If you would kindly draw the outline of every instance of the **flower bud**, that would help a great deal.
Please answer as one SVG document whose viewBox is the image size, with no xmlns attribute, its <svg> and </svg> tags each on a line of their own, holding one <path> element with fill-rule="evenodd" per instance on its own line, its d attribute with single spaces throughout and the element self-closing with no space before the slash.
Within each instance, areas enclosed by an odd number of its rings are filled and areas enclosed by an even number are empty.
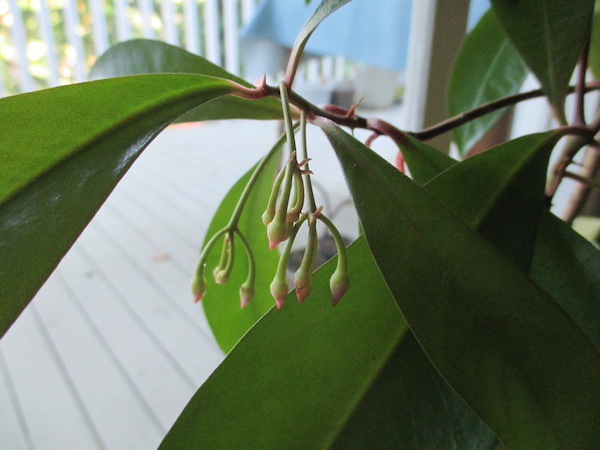
<svg viewBox="0 0 600 450">
<path fill-rule="evenodd" d="M 275 215 L 277 200 L 279 192 L 285 173 L 285 166 L 279 173 L 276 178 L 273 185 L 268 202 L 267 207 L 263 214 L 261 218 L 264 225 L 267 226 L 273 219 Z"/>
<path fill-rule="evenodd" d="M 192 292 L 194 296 L 194 302 L 197 303 L 202 300 L 205 294 L 207 281 L 203 273 L 197 273 L 192 279 L 191 284 Z"/>
<path fill-rule="evenodd" d="M 255 290 L 254 286 L 250 283 L 246 282 L 241 285 L 240 290 L 240 305 L 242 309 L 246 307 L 249 302 L 251 301 L 255 294 Z"/>
<path fill-rule="evenodd" d="M 330 288 L 332 295 L 332 303 L 335 307 L 341 298 L 347 291 L 349 287 L 350 280 L 346 271 L 341 269 L 340 271 L 339 266 L 335 271 L 330 279 Z"/>
<path fill-rule="evenodd" d="M 294 275 L 294 281 L 298 302 L 302 303 L 305 299 L 311 292 L 311 287 L 312 275 L 310 272 L 298 270 Z"/>
<path fill-rule="evenodd" d="M 318 241 L 315 216 L 309 216 L 309 225 L 307 246 L 303 256 L 303 258 L 299 268 L 294 275 L 294 282 L 299 303 L 302 303 L 306 297 L 310 294 L 311 290 L 312 273 L 316 257 Z"/>
<path fill-rule="evenodd" d="M 287 211 L 286 218 L 287 222 L 293 223 L 298 221 L 304 205 L 305 197 L 305 191 L 302 178 L 300 172 L 297 168 L 294 172 L 294 189 L 295 195 L 294 204 Z"/>
<path fill-rule="evenodd" d="M 269 242 L 269 249 L 271 250 L 275 248 L 280 243 L 286 240 L 289 236 L 290 232 L 290 228 L 287 222 L 281 220 L 278 214 L 274 219 L 274 220 L 269 223 L 267 227 L 267 234 Z"/>
<path fill-rule="evenodd" d="M 222 270 L 215 270 L 213 273 L 215 281 L 218 284 L 224 284 L 228 282 L 229 281 L 230 273 L 228 270 L 224 269 Z"/>
<path fill-rule="evenodd" d="M 277 309 L 281 309 L 287 296 L 289 290 L 289 286 L 286 279 L 285 273 L 283 277 L 277 274 L 270 285 L 270 291 L 276 302 Z"/>
</svg>

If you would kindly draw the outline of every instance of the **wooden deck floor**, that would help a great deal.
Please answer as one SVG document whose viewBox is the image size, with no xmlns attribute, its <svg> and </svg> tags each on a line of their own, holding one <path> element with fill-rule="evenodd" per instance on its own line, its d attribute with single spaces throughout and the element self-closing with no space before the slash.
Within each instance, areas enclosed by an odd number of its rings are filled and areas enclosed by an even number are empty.
<svg viewBox="0 0 600 450">
<path fill-rule="evenodd" d="M 224 357 L 214 341 L 200 307 L 193 304 L 188 285 L 206 229 L 214 211 L 228 188 L 269 148 L 276 138 L 276 123 L 214 122 L 185 129 L 169 127 L 141 156 L 32 302 L 0 342 L 0 448 L 4 450 L 25 449 L 151 449 L 157 446 L 191 396 Z M 329 190 L 330 202 L 347 196 L 332 155 L 311 162 L 319 184 Z M 341 227 L 356 228 L 355 220 L 342 219 Z M 312 147 L 324 146 L 324 138 L 318 137 Z M 383 148 L 383 153 L 392 154 L 393 150 Z"/>
</svg>

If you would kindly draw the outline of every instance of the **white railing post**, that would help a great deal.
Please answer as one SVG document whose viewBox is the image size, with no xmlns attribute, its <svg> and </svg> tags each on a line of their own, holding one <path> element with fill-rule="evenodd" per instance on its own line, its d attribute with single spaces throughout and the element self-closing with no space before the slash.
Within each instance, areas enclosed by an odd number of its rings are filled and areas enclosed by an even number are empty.
<svg viewBox="0 0 600 450">
<path fill-rule="evenodd" d="M 183 8 L 184 14 L 184 26 L 185 46 L 187 50 L 198 55 L 200 52 L 200 36 L 198 22 L 198 15 L 197 0 L 184 0 Z"/>
<path fill-rule="evenodd" d="M 204 15 L 203 13 L 204 25 L 205 53 L 204 56 L 209 60 L 216 64 L 221 65 L 222 62 L 220 52 L 221 47 L 220 42 L 219 17 L 219 9 L 216 0 L 205 0 L 204 5 Z"/>
<path fill-rule="evenodd" d="M 238 21 L 237 0 L 221 0 L 223 8 L 223 20 L 225 59 L 225 68 L 230 72 L 235 74 L 239 73 L 238 33 L 239 27 Z"/>
<path fill-rule="evenodd" d="M 85 81 L 87 73 L 85 62 L 85 54 L 82 39 L 80 35 L 76 31 L 80 29 L 80 21 L 77 9 L 77 4 L 76 0 L 67 0 L 64 11 L 65 17 L 65 31 L 69 45 L 71 46 L 72 51 L 69 56 L 73 58 L 73 77 L 74 81 L 78 82 Z"/>
<path fill-rule="evenodd" d="M 153 39 L 155 38 L 154 28 L 153 30 L 152 23 L 153 6 L 151 0 L 139 0 L 139 5 L 142 21 L 142 30 L 144 38 Z"/>
<path fill-rule="evenodd" d="M 46 46 L 45 60 L 48 68 L 48 80 L 49 86 L 57 86 L 60 80 L 59 61 L 54 35 L 50 21 L 50 17 L 48 7 L 45 0 L 38 0 L 36 6 L 37 17 L 39 22 L 40 32 L 41 37 Z"/>
<path fill-rule="evenodd" d="M 128 12 L 129 6 L 128 2 L 125 0 L 115 0 L 115 15 L 116 23 L 117 37 L 119 41 L 125 41 L 131 38 L 131 26 Z"/>
<path fill-rule="evenodd" d="M 94 41 L 94 49 L 96 56 L 101 55 L 109 46 L 109 42 L 107 33 L 105 13 L 104 10 L 104 4 L 103 0 L 89 0 L 90 11 L 92 15 L 92 22 L 93 24 L 92 33 Z"/>
<path fill-rule="evenodd" d="M 411 130 L 418 130 L 446 119 L 446 88 L 456 53 L 465 34 L 469 8 L 469 1 L 461 0 L 419 0 L 413 2 L 403 113 L 401 128 Z M 449 149 L 450 138 L 447 134 L 429 142 L 437 148 L 447 150 Z"/>
<path fill-rule="evenodd" d="M 27 56 L 27 39 L 21 13 L 16 0 L 9 0 L 9 10 L 13 19 L 13 23 L 11 29 L 11 35 L 15 49 L 15 57 L 18 69 L 19 77 L 18 82 L 22 91 L 25 92 L 33 91 L 36 87 L 35 83 L 29 69 L 29 62 Z"/>
<path fill-rule="evenodd" d="M 175 10 L 173 5 L 172 0 L 161 0 L 161 11 L 162 21 L 164 32 L 164 40 L 168 43 L 174 45 L 179 45 L 179 40 L 178 31 L 176 25 L 174 21 L 174 14 Z"/>
</svg>

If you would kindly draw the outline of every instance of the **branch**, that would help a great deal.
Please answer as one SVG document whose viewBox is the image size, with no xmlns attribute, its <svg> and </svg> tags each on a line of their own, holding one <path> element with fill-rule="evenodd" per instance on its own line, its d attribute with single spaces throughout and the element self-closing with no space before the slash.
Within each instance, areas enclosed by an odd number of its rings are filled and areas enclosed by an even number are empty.
<svg viewBox="0 0 600 450">
<path fill-rule="evenodd" d="M 540 97 L 545 95 L 541 89 L 538 89 L 509 96 L 490 102 L 468 111 L 462 113 L 421 131 L 408 133 L 414 137 L 421 140 L 428 140 L 444 133 L 475 119 L 505 107 L 514 105 L 522 101 Z M 600 89 L 600 82 L 594 81 L 584 86 L 584 92 L 588 92 Z M 568 93 L 572 93 L 576 91 L 576 86 L 571 86 Z"/>
<path fill-rule="evenodd" d="M 404 132 L 392 125 L 379 119 L 369 119 L 356 115 L 353 107 L 347 110 L 335 105 L 327 105 L 323 108 L 316 106 L 293 91 L 289 89 L 289 97 L 290 103 L 299 109 L 307 112 L 308 116 L 320 116 L 331 120 L 338 125 L 352 128 L 368 129 L 388 136 L 397 142 L 406 142 L 406 137 Z M 534 90 L 509 96 L 490 102 L 446 120 L 438 124 L 418 132 L 405 132 L 408 134 L 423 141 L 433 138 L 477 118 L 505 107 L 513 105 L 526 100 L 544 96 L 541 89 Z M 260 87 L 248 88 L 233 82 L 237 86 L 237 91 L 234 95 L 249 99 L 259 99 L 270 96 L 280 98 L 279 88 L 268 86 L 264 80 Z M 600 90 L 600 81 L 594 81 L 585 85 L 585 92 Z M 569 93 L 575 92 L 576 86 L 570 86 Z"/>
<path fill-rule="evenodd" d="M 585 118 L 585 80 L 588 64 L 588 60 L 590 44 L 590 40 L 588 39 L 583 49 L 579 62 L 578 67 L 577 80 L 575 90 L 576 97 L 574 115 L 574 124 L 585 126 L 586 123 Z"/>
</svg>

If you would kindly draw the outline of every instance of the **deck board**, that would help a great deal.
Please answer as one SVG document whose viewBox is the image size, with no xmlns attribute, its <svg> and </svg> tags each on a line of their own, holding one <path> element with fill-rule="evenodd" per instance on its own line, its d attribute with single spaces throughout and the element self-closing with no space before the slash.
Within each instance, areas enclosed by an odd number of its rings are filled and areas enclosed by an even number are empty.
<svg viewBox="0 0 600 450">
<path fill-rule="evenodd" d="M 192 302 L 189 285 L 204 235 L 214 212 L 227 190 L 275 143 L 277 127 L 275 123 L 223 121 L 187 128 L 167 128 L 149 147 L 126 175 L 29 306 L 0 341 L 0 449 L 116 449 L 130 450 L 155 448 L 189 399 L 224 358 L 213 338 L 201 307 Z M 319 184 L 328 189 L 334 205 L 348 197 L 333 155 L 330 151 L 317 156 L 312 164 Z M 314 130 L 311 147 L 319 149 L 326 145 L 325 138 Z M 355 218 L 338 226 L 356 229 Z"/>
</svg>

